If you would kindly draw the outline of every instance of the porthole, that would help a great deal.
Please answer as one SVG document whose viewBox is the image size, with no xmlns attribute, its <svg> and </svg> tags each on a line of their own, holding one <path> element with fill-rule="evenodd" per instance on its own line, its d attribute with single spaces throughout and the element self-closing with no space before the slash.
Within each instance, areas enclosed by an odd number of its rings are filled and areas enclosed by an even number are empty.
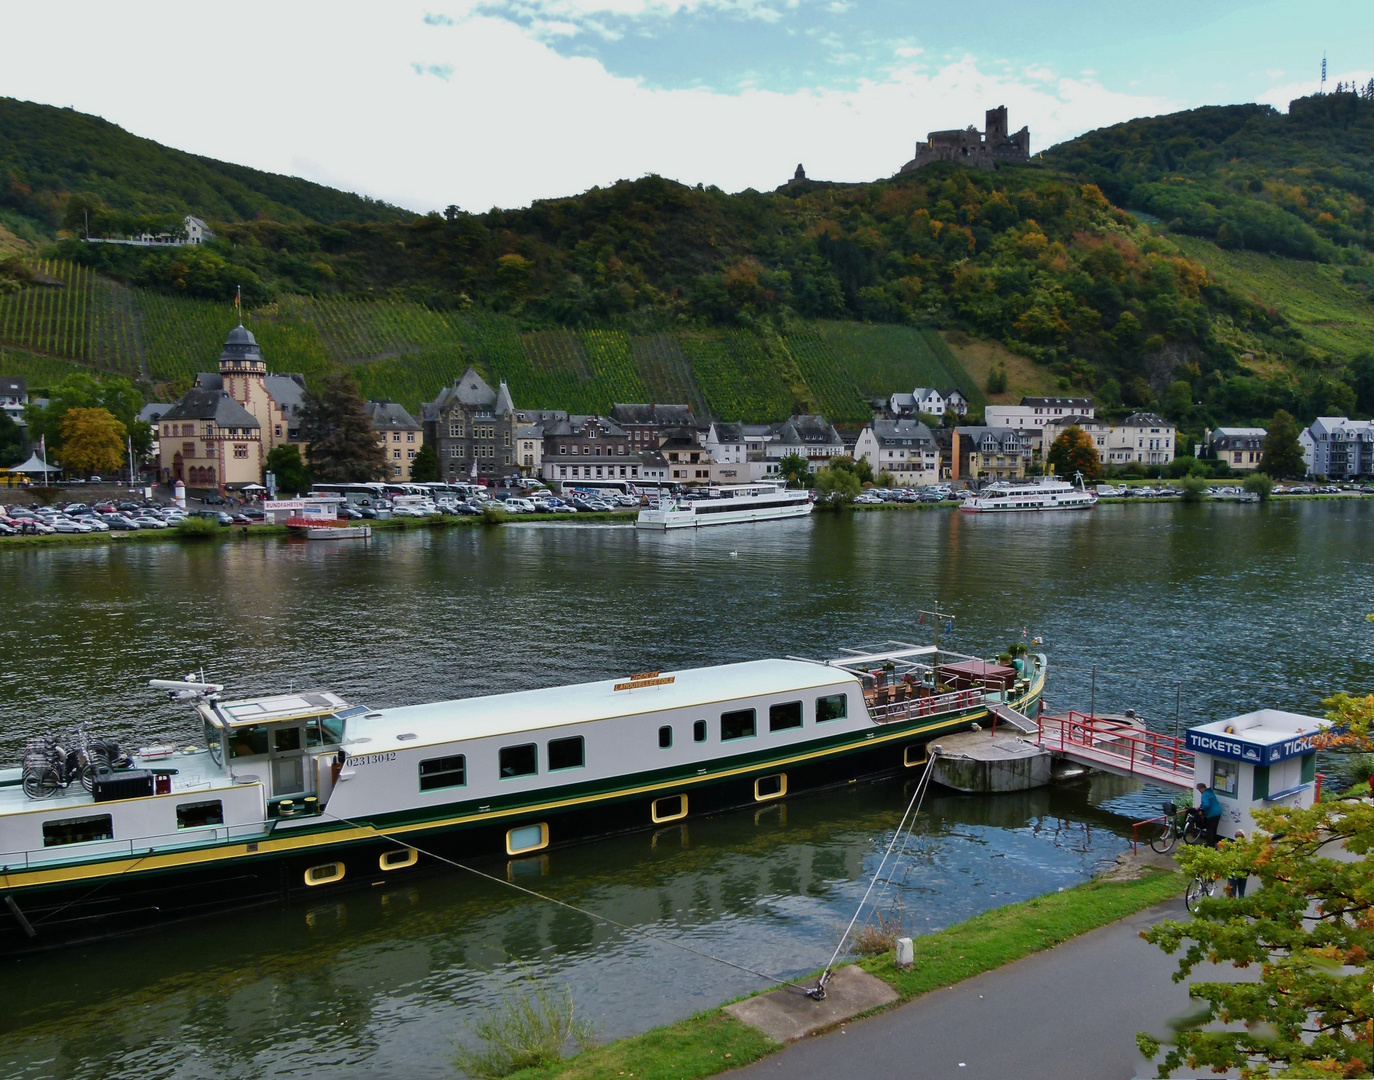
<svg viewBox="0 0 1374 1080">
<path fill-rule="evenodd" d="M 410 847 L 405 849 L 391 850 L 382 853 L 379 858 L 379 866 L 381 870 L 386 871 L 404 868 L 415 865 L 418 859 L 418 852 Z"/>
<path fill-rule="evenodd" d="M 926 743 L 914 743 L 905 747 L 903 761 L 905 767 L 914 767 L 926 764 L 929 759 L 929 755 Z"/>
<path fill-rule="evenodd" d="M 688 799 L 686 794 L 679 794 L 671 796 L 663 797 L 654 800 L 651 805 L 651 817 L 654 824 L 673 821 L 686 817 L 688 812 Z"/>
<path fill-rule="evenodd" d="M 312 867 L 305 871 L 304 879 L 307 886 L 317 886 L 342 880 L 345 874 L 345 868 L 343 862 L 333 862 Z"/>
<path fill-rule="evenodd" d="M 506 854 L 515 855 L 541 850 L 549 844 L 549 833 L 547 823 L 540 823 L 528 825 L 509 830 L 506 835 Z"/>
<path fill-rule="evenodd" d="M 754 783 L 754 796 L 756 801 L 764 801 L 781 797 L 786 794 L 787 786 L 786 773 L 779 773 L 757 778 Z"/>
</svg>

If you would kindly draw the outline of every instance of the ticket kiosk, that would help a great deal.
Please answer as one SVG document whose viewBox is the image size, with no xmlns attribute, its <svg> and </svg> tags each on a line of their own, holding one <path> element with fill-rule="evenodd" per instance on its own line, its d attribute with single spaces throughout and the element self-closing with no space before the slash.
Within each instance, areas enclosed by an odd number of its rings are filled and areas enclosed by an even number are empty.
<svg viewBox="0 0 1374 1080">
<path fill-rule="evenodd" d="M 1195 779 L 1214 788 L 1224 811 L 1217 833 L 1223 838 L 1233 836 L 1237 828 L 1249 832 L 1256 827 L 1251 814 L 1252 810 L 1281 806 L 1311 807 L 1315 797 L 1316 753 L 1312 740 L 1324 722 L 1317 718 L 1267 708 L 1227 720 L 1196 726 L 1187 732 L 1186 748 L 1195 754 Z"/>
</svg>

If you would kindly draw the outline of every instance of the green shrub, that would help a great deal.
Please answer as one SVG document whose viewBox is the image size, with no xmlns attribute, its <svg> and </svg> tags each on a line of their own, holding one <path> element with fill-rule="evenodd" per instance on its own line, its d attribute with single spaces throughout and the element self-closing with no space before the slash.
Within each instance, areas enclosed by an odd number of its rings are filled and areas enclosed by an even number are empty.
<svg viewBox="0 0 1374 1080">
<path fill-rule="evenodd" d="M 222 527 L 217 520 L 201 517 L 187 517 L 178 523 L 175 527 L 176 536 L 188 538 L 205 538 L 218 534 Z"/>
<path fill-rule="evenodd" d="M 1261 501 L 1268 501 L 1274 486 L 1274 482 L 1270 476 L 1262 472 L 1257 472 L 1245 478 L 1243 485 L 1244 490 L 1258 495 Z"/>
<path fill-rule="evenodd" d="M 563 1050 L 570 1042 L 585 1050 L 589 1044 L 592 1032 L 590 1022 L 575 1017 L 571 989 L 565 985 L 562 994 L 557 994 L 548 986 L 526 978 L 527 990 L 512 990 L 492 1006 L 481 1020 L 468 1026 L 469 1032 L 486 1045 L 479 1049 L 458 1048 L 453 1059 L 453 1065 L 465 1075 L 483 1080 L 497 1080 L 524 1069 L 550 1066 L 561 1060 Z"/>
<path fill-rule="evenodd" d="M 1186 475 L 1179 482 L 1182 492 L 1182 500 L 1188 502 L 1197 502 L 1202 500 L 1206 495 L 1209 485 L 1207 480 L 1203 477 L 1195 475 Z"/>
</svg>

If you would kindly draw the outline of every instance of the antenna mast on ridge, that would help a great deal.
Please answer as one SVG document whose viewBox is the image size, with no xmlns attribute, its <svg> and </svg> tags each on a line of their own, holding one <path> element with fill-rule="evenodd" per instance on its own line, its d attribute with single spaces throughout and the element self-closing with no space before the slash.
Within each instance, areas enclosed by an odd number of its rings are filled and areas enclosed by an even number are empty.
<svg viewBox="0 0 1374 1080">
<path fill-rule="evenodd" d="M 1327 58 L 1324 51 L 1321 67 L 1321 78 L 1320 93 L 1324 94 L 1327 75 Z"/>
</svg>

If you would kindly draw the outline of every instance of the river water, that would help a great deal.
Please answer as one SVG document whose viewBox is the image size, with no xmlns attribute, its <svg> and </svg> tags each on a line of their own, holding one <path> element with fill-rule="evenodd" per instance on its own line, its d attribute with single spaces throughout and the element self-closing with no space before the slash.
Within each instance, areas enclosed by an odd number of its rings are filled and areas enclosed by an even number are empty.
<svg viewBox="0 0 1374 1080">
<path fill-rule="evenodd" d="M 238 539 L 222 544 L 20 548 L 0 553 L 9 615 L 0 627 L 0 760 L 15 761 L 28 734 L 78 723 L 136 746 L 195 738 L 189 712 L 156 699 L 144 681 L 202 670 L 237 696 L 316 686 L 377 707 L 774 655 L 830 656 L 836 647 L 932 637 L 916 610 L 935 607 L 956 616 L 951 647 L 981 655 L 1038 635 L 1049 655 L 1051 708 L 1136 709 L 1161 731 L 1268 706 L 1313 713 L 1334 689 L 1369 690 L 1373 664 L 1372 503 L 1341 501 L 1262 505 L 1112 505 L 1079 515 L 974 517 L 944 512 L 884 512 L 667 535 L 569 523 L 378 534 L 369 546 Z M 308 906 L 246 914 L 0 966 L 0 1077 L 119 1077 L 453 1076 L 452 1048 L 492 1003 L 537 981 L 571 993 L 602 1039 L 636 1032 L 766 985 L 755 976 L 700 955 L 784 976 L 822 967 L 861 896 L 911 792 L 897 779 L 598 842 L 487 870 L 614 920 L 612 925 L 455 871 Z M 994 798 L 933 794 L 899 864 L 879 888 L 880 904 L 916 933 L 1085 879 L 1129 845 L 1130 821 L 1152 815 L 1162 794 L 1101 776 L 1090 784 Z"/>
</svg>

